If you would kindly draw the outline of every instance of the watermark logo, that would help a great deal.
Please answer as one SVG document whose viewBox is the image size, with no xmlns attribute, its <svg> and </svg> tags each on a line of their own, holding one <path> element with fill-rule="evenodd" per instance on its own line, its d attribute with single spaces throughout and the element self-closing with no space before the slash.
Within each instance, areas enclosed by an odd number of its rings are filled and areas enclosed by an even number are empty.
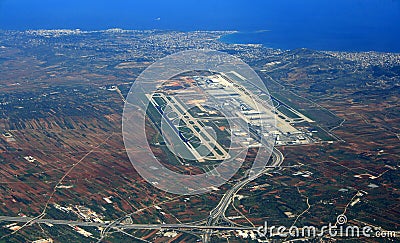
<svg viewBox="0 0 400 243">
<path fill-rule="evenodd" d="M 304 226 L 300 227 L 294 226 L 289 227 L 283 226 L 269 226 L 267 222 L 264 223 L 264 226 L 257 227 L 257 233 L 260 238 L 285 238 L 289 237 L 298 238 L 320 238 L 326 236 L 332 238 L 336 238 L 343 237 L 341 238 L 354 237 L 364 237 L 369 238 L 373 237 L 378 238 L 394 238 L 400 236 L 397 231 L 386 231 L 376 227 L 368 226 L 361 227 L 354 225 L 347 225 L 348 218 L 343 214 L 337 216 L 336 223 L 334 224 L 330 223 L 321 227 L 309 226 Z"/>
<path fill-rule="evenodd" d="M 341 214 L 337 216 L 337 224 L 342 225 L 347 223 L 347 217 L 343 214 Z"/>
<path fill-rule="evenodd" d="M 222 185 L 235 175 L 244 162 L 250 147 L 257 147 L 257 154 L 247 176 L 253 176 L 262 172 L 268 162 L 272 152 L 275 141 L 273 134 L 269 134 L 271 127 L 275 127 L 275 120 L 274 107 L 270 96 L 263 82 L 254 70 L 241 60 L 226 53 L 210 50 L 192 50 L 181 52 L 165 57 L 151 65 L 141 73 L 132 86 L 126 99 L 124 108 L 122 129 L 125 147 L 130 160 L 137 171 L 142 177 L 154 186 L 160 189 L 174 194 L 189 195 L 205 193 Z M 149 145 L 146 127 L 150 120 L 162 137 L 162 142 L 169 150 L 168 157 L 163 157 L 163 162 L 176 158 L 182 166 L 187 166 L 186 161 L 197 163 L 213 163 L 211 169 L 205 173 L 192 175 L 185 174 L 172 170 L 160 161 Z M 230 136 L 223 141 L 230 140 L 224 144 L 218 139 L 219 129 L 229 132 Z M 212 121 L 216 124 L 222 121 L 227 124 L 216 126 L 210 126 L 205 123 Z M 176 77 L 186 73 L 192 73 L 185 79 L 176 80 Z M 207 73 L 199 76 L 195 73 Z"/>
</svg>

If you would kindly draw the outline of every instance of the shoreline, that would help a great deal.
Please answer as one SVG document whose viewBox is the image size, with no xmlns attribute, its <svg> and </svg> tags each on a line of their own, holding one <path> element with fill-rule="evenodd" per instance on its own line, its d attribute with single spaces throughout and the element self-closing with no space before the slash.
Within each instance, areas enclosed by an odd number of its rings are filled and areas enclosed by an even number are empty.
<svg viewBox="0 0 400 243">
<path fill-rule="evenodd" d="M 335 47 L 329 48 L 315 47 L 303 45 L 291 46 L 294 42 L 281 45 L 285 42 L 274 43 L 272 40 L 267 44 L 265 41 L 265 37 L 259 37 L 266 33 L 277 33 L 270 30 L 241 31 L 237 30 L 192 30 L 188 31 L 159 29 L 132 29 L 112 28 L 100 30 L 85 30 L 77 28 L 72 28 L 70 29 L 39 29 L 17 30 L 0 29 L 0 32 L 20 32 L 48 34 L 54 33 L 73 34 L 79 34 L 105 32 L 116 32 L 114 33 L 133 32 L 166 31 L 187 33 L 194 32 L 220 32 L 215 40 L 222 43 L 232 45 L 238 45 L 259 47 L 261 46 L 268 49 L 273 49 L 285 51 L 300 49 L 304 48 L 316 51 L 344 53 L 373 53 L 396 54 L 400 54 L 400 50 L 384 50 L 385 48 L 370 49 L 364 48 L 357 50 L 353 48 Z M 315 43 L 323 43 L 322 42 L 315 41 Z M 247 38 L 253 40 L 251 41 L 245 39 Z M 334 43 L 335 43 L 335 40 L 330 40 Z M 244 40 L 241 36 L 245 36 Z M 255 36 L 259 38 L 251 38 Z M 356 44 L 356 48 L 360 46 Z M 252 41 L 257 39 L 258 41 Z"/>
<path fill-rule="evenodd" d="M 377 50 L 380 49 L 386 49 L 384 48 L 371 49 L 367 48 L 358 50 L 354 49 L 360 46 L 355 44 L 355 48 L 344 48 L 346 47 L 338 48 L 332 47 L 332 48 L 310 47 L 312 46 L 299 45 L 295 47 L 286 47 L 293 44 L 288 43 L 285 47 L 278 43 L 269 42 L 268 44 L 264 41 L 254 41 L 243 40 L 255 36 L 253 37 L 259 36 L 253 39 L 259 39 L 260 35 L 264 34 L 268 32 L 273 32 L 270 30 L 257 30 L 255 31 L 236 31 L 233 33 L 222 35 L 217 40 L 226 44 L 240 45 L 257 46 L 262 46 L 269 49 L 276 49 L 284 51 L 287 51 L 299 49 L 308 49 L 316 51 L 328 52 L 353 53 L 375 53 L 396 54 L 400 54 L 400 50 Z M 331 39 L 332 43 L 336 43 L 334 39 Z M 315 42 L 317 43 L 323 43 L 322 42 Z M 352 41 L 348 43 L 353 43 Z"/>
</svg>

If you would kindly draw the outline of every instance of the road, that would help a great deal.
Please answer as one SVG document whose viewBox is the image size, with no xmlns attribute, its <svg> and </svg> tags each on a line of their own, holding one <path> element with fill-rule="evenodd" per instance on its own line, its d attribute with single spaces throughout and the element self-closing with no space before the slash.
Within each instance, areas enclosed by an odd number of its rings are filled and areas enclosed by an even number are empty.
<svg viewBox="0 0 400 243">
<path fill-rule="evenodd" d="M 208 219 L 206 225 L 194 224 L 121 224 L 121 221 L 110 223 L 104 222 L 106 223 L 88 222 L 81 221 L 61 220 L 40 218 L 38 217 L 34 218 L 30 217 L 20 217 L 0 216 L 0 222 L 6 221 L 11 222 L 18 222 L 29 223 L 29 225 L 37 223 L 48 223 L 56 225 L 72 225 L 79 226 L 100 227 L 104 227 L 108 229 L 153 229 L 157 230 L 166 229 L 186 229 L 190 230 L 191 229 L 203 230 L 207 232 L 203 236 L 203 242 L 208 242 L 209 238 L 211 235 L 212 231 L 225 230 L 257 230 L 253 227 L 244 227 L 222 226 L 216 225 L 222 217 L 225 217 L 225 213 L 233 198 L 245 185 L 259 177 L 268 171 L 281 165 L 284 159 L 283 154 L 274 147 L 273 154 L 273 161 L 271 165 L 266 167 L 258 174 L 245 178 L 237 183 L 229 190 L 224 194 L 217 206 L 217 207 L 212 210 Z"/>
<path fill-rule="evenodd" d="M 88 222 L 82 221 L 61 220 L 49 219 L 37 219 L 30 217 L 16 217 L 0 216 L 0 222 L 4 221 L 15 222 L 30 222 L 30 224 L 41 223 L 46 223 L 56 225 L 70 225 L 77 226 L 100 227 L 109 227 L 113 229 L 127 229 L 150 230 L 175 229 L 175 230 L 184 229 L 212 230 L 257 230 L 253 227 L 243 227 L 221 226 L 210 226 L 202 225 L 180 224 L 122 224 L 118 223 L 111 226 L 107 223 Z"/>
<path fill-rule="evenodd" d="M 232 199 L 245 185 L 261 176 L 268 171 L 272 170 L 274 168 L 281 166 L 284 159 L 283 155 L 278 149 L 274 148 L 272 155 L 272 159 L 273 161 L 271 165 L 265 168 L 259 173 L 249 177 L 247 177 L 242 180 L 238 182 L 230 189 L 225 193 L 218 204 L 210 213 L 207 223 L 208 226 L 213 226 L 218 223 L 221 217 L 225 217 L 225 213 L 227 209 L 232 201 Z M 212 232 L 209 229 L 203 236 L 203 242 L 209 242 L 210 237 Z"/>
<path fill-rule="evenodd" d="M 98 222 L 73 221 L 69 220 L 64 220 L 48 219 L 37 217 L 34 218 L 30 217 L 20 217 L 0 216 L 0 222 L 19 222 L 26 223 L 30 225 L 37 223 L 47 223 L 57 225 L 70 225 L 77 226 L 100 227 L 110 230 L 111 229 L 137 229 L 158 230 L 167 229 L 180 230 L 184 229 L 191 230 L 201 230 L 206 232 L 203 236 L 203 242 L 208 242 L 212 232 L 214 231 L 239 230 L 257 230 L 253 227 L 218 226 L 217 224 L 222 217 L 225 218 L 225 213 L 233 198 L 236 194 L 239 191 L 247 184 L 274 168 L 281 166 L 284 159 L 283 154 L 274 147 L 273 154 L 273 161 L 271 165 L 266 167 L 258 174 L 245 178 L 237 183 L 229 190 L 224 194 L 217 206 L 217 207 L 212 210 L 205 225 L 197 224 L 121 224 L 122 219 L 111 223 L 106 222 L 102 223 Z"/>
</svg>

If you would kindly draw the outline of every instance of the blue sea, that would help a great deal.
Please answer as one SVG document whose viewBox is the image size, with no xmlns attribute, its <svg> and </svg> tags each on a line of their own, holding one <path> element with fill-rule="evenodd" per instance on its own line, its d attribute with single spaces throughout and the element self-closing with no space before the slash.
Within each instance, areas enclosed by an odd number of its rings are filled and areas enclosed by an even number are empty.
<svg viewBox="0 0 400 243">
<path fill-rule="evenodd" d="M 77 0 L 0 0 L 0 28 L 9 30 L 77 28 L 85 30 L 99 30 L 111 28 L 136 29 L 155 29 L 188 31 L 197 30 L 238 30 L 238 33 L 223 37 L 222 41 L 233 43 L 259 43 L 269 47 L 285 49 L 291 49 L 303 47 L 320 50 L 363 51 L 400 52 L 400 0 L 253 0 L 113 0 L 87 0 L 83 1 Z"/>
</svg>

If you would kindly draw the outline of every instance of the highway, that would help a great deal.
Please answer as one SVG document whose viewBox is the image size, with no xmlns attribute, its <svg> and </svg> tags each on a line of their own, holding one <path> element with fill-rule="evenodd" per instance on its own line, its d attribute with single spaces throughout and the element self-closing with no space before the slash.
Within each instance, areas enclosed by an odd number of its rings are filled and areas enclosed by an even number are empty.
<svg viewBox="0 0 400 243">
<path fill-rule="evenodd" d="M 230 189 L 225 193 L 216 207 L 211 211 L 206 226 L 213 226 L 218 223 L 221 218 L 225 218 L 225 213 L 227 209 L 232 201 L 232 199 L 245 185 L 261 176 L 268 171 L 272 170 L 274 168 L 279 167 L 283 163 L 284 157 L 280 151 L 274 147 L 272 155 L 272 159 L 273 161 L 271 165 L 265 168 L 259 173 L 252 176 L 247 177 L 242 180 L 238 182 Z M 208 230 L 203 236 L 203 242 L 209 242 L 212 231 Z"/>
<path fill-rule="evenodd" d="M 256 230 L 256 227 L 230 226 L 224 226 L 216 225 L 220 220 L 221 218 L 225 219 L 225 213 L 231 202 L 233 197 L 247 184 L 252 181 L 261 176 L 268 171 L 269 171 L 282 165 L 284 158 L 283 154 L 275 148 L 273 150 L 273 161 L 271 165 L 264 168 L 260 173 L 244 178 L 238 182 L 224 194 L 217 206 L 212 210 L 205 225 L 202 225 L 203 221 L 196 224 L 121 224 L 123 217 L 119 220 L 111 222 L 90 222 L 66 220 L 48 219 L 36 217 L 20 217 L 0 216 L 0 222 L 16 222 L 29 223 L 29 225 L 37 223 L 46 223 L 56 225 L 89 226 L 87 227 L 102 227 L 106 230 L 103 230 L 102 235 L 111 229 L 123 230 L 126 229 L 151 230 L 160 230 L 164 229 L 177 230 L 197 230 L 206 231 L 203 235 L 203 242 L 208 242 L 212 233 L 216 231 L 237 230 Z"/>
<path fill-rule="evenodd" d="M 150 230 L 175 229 L 175 230 L 184 229 L 212 230 L 257 230 L 253 227 L 243 227 L 221 226 L 193 225 L 189 224 L 124 224 L 116 223 L 111 225 L 107 223 L 87 222 L 83 221 L 59 220 L 53 219 L 37 219 L 30 217 L 16 217 L 0 216 L 0 222 L 6 221 L 13 222 L 30 222 L 30 224 L 40 223 L 44 223 L 56 225 L 68 225 L 77 226 L 100 227 L 108 227 L 112 229 L 127 229 Z"/>
</svg>

